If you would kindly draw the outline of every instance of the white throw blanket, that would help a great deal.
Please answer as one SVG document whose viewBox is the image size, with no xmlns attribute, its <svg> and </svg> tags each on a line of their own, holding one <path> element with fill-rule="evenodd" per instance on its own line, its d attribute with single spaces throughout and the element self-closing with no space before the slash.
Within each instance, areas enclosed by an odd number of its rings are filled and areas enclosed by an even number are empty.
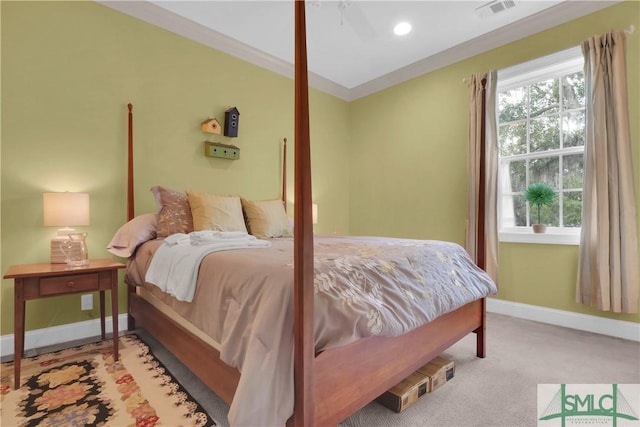
<svg viewBox="0 0 640 427">
<path fill-rule="evenodd" d="M 244 248 L 267 248 L 271 246 L 270 241 L 260 240 L 245 232 L 224 232 L 207 230 L 194 232 L 187 234 L 177 233 L 166 238 L 164 242 L 155 253 L 145 277 L 146 282 L 156 285 L 165 292 L 173 296 L 180 301 L 191 302 L 194 296 L 200 263 L 205 256 L 213 252 Z"/>
</svg>

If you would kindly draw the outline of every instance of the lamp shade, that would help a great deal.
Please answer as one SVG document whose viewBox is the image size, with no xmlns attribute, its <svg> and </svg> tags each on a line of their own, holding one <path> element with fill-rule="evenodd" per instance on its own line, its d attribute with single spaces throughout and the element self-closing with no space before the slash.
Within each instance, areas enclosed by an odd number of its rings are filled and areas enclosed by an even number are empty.
<svg viewBox="0 0 640 427">
<path fill-rule="evenodd" d="M 58 192 L 60 193 L 43 193 L 43 220 L 44 226 L 85 226 L 89 225 L 90 212 L 89 197 L 89 193 Z"/>
</svg>

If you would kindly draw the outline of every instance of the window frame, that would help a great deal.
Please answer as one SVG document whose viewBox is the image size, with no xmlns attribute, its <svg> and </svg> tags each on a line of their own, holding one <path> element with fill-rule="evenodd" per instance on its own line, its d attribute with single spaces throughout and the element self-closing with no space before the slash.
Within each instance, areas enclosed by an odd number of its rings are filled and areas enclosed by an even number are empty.
<svg viewBox="0 0 640 427">
<path fill-rule="evenodd" d="M 569 74 L 584 70 L 584 58 L 580 46 L 572 48 L 510 67 L 498 71 L 497 88 L 497 93 L 528 85 L 542 80 L 548 77 Z M 498 186 L 498 232 L 499 242 L 579 245 L 580 240 L 581 227 L 548 227 L 545 234 L 534 234 L 530 226 L 504 227 L 502 221 L 502 201 L 505 196 L 502 192 L 502 188 L 500 179 L 504 161 L 499 155 L 498 164 L 499 171 Z M 509 156 L 509 160 L 513 161 L 514 157 L 526 159 L 553 157 L 580 153 L 584 153 L 584 146 L 579 146 L 513 156 Z M 568 190 L 562 188 L 562 173 L 560 173 L 559 191 Z M 496 105 L 496 128 L 499 128 L 498 110 Z M 529 206 L 526 212 L 529 216 Z"/>
</svg>

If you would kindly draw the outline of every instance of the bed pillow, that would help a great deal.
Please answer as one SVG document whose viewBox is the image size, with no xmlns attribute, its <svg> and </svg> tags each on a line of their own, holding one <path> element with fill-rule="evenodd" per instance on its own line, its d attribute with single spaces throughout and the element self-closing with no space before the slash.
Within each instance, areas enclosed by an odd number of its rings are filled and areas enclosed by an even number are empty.
<svg viewBox="0 0 640 427">
<path fill-rule="evenodd" d="M 239 196 L 222 196 L 194 191 L 187 191 L 187 195 L 191 209 L 195 231 L 207 230 L 222 231 L 238 231 L 247 232 L 244 219 L 241 202 Z"/>
<path fill-rule="evenodd" d="M 144 214 L 134 218 L 125 224 L 117 231 L 108 245 L 107 250 L 114 255 L 125 258 L 130 257 L 139 245 L 149 240 L 156 238 L 156 230 L 157 220 L 155 214 Z"/>
<path fill-rule="evenodd" d="M 277 200 L 250 201 L 242 198 L 241 200 L 250 234 L 258 238 L 291 237 L 293 233 L 290 222 L 286 214 L 282 200 L 276 199 Z"/>
<path fill-rule="evenodd" d="M 155 186 L 150 189 L 153 193 L 159 210 L 157 216 L 157 238 L 164 238 L 176 233 L 189 233 L 194 231 L 191 208 L 186 194 L 182 192 L 178 192 L 161 186 Z"/>
</svg>

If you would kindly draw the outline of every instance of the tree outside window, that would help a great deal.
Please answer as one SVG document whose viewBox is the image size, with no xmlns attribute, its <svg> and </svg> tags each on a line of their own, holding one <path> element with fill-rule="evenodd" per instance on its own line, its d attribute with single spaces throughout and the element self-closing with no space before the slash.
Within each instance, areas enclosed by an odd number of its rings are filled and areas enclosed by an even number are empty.
<svg viewBox="0 0 640 427">
<path fill-rule="evenodd" d="M 579 229 L 581 225 L 585 130 L 585 80 L 581 68 L 559 71 L 557 67 L 549 67 L 551 71 L 539 70 L 532 79 L 530 72 L 528 81 L 501 87 L 499 82 L 497 98 L 499 158 L 500 170 L 500 230 L 528 227 L 538 221 L 522 195 L 529 183 L 542 182 L 553 187 L 558 196 L 553 206 L 544 206 L 541 210 L 541 222 L 560 230 Z"/>
</svg>

